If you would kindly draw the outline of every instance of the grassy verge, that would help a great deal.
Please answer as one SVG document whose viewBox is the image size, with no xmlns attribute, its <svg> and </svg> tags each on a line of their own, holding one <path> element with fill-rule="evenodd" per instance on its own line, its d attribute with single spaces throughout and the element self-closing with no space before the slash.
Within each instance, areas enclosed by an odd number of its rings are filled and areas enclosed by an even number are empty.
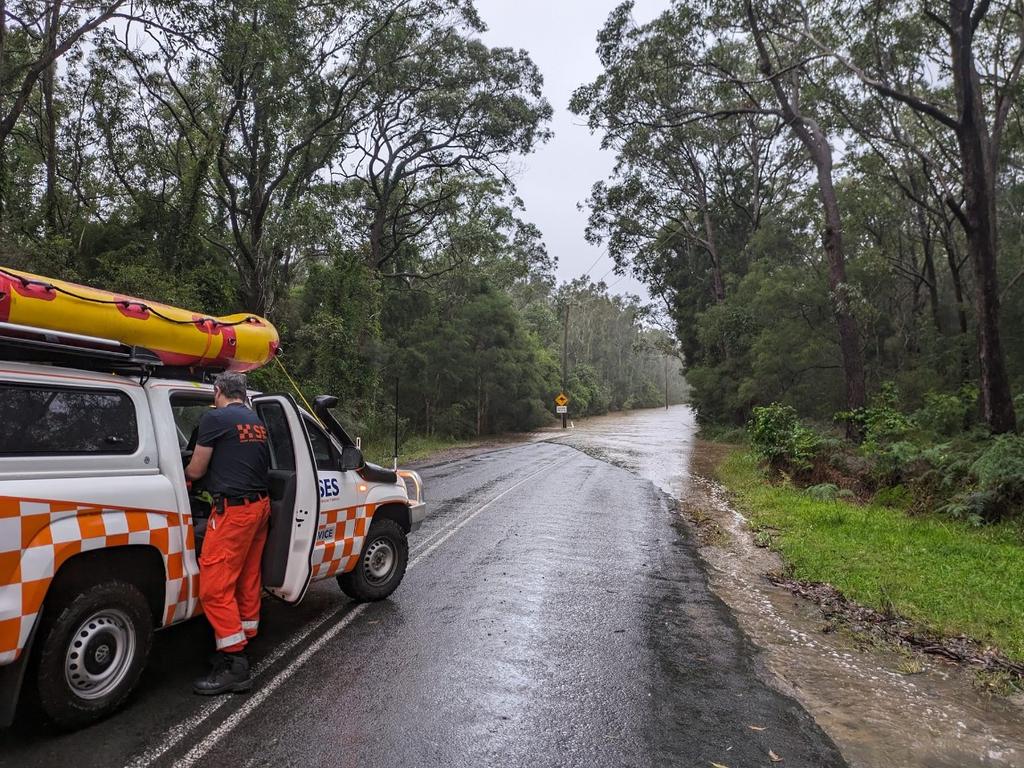
<svg viewBox="0 0 1024 768">
<path fill-rule="evenodd" d="M 402 442 L 399 453 L 399 461 L 400 465 L 428 458 L 435 453 L 452 448 L 470 447 L 479 443 L 479 440 L 460 440 L 449 438 L 414 435 L 408 437 Z M 393 459 L 393 443 L 388 439 L 380 440 L 367 440 L 364 445 L 364 454 L 368 461 L 391 467 Z"/>
<path fill-rule="evenodd" d="M 830 583 L 850 599 L 879 610 L 891 610 L 933 631 L 948 635 L 963 634 L 1000 648 L 1011 659 L 1024 662 L 1024 542 L 1020 528 L 1007 524 L 977 529 L 931 516 L 911 517 L 901 510 L 873 504 L 863 506 L 842 500 L 826 501 L 815 499 L 787 484 L 770 484 L 750 453 L 740 450 L 731 453 L 717 468 L 718 478 L 733 492 L 755 528 L 770 534 L 772 544 L 792 567 L 795 579 Z"/>
</svg>

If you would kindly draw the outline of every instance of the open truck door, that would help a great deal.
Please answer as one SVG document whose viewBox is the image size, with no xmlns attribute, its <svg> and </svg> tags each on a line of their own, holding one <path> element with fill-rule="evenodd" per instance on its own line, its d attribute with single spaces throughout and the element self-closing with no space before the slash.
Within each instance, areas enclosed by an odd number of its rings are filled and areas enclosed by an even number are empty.
<svg viewBox="0 0 1024 768">
<path fill-rule="evenodd" d="M 254 409 L 267 428 L 271 462 L 269 489 L 271 504 L 270 528 L 262 559 L 262 585 L 274 595 L 289 603 L 298 603 L 303 597 L 310 582 L 312 573 L 311 559 L 317 533 L 320 498 L 317 472 L 312 445 L 296 403 L 288 394 L 256 396 L 252 400 Z"/>
</svg>

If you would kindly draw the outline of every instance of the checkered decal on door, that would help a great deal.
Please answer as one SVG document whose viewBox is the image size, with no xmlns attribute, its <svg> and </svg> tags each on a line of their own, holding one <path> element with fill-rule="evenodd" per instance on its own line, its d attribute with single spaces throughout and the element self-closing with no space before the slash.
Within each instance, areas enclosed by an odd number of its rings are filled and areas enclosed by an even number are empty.
<svg viewBox="0 0 1024 768">
<path fill-rule="evenodd" d="M 177 528 L 183 521 L 179 514 L 171 512 L 116 508 L 71 502 L 0 497 L 0 665 L 16 660 L 28 637 L 54 575 L 68 558 L 85 551 L 128 545 L 151 545 L 161 553 L 167 574 L 164 613 L 165 624 L 187 618 L 197 606 L 196 596 L 189 593 L 189 581 L 186 577 L 186 559 L 194 566 L 195 558 L 191 524 L 187 526 L 188 533 L 184 549 Z"/>
<path fill-rule="evenodd" d="M 312 558 L 312 579 L 318 579 L 352 570 L 357 564 L 366 534 L 369 529 L 376 505 L 369 504 L 359 506 L 321 512 L 317 539 Z"/>
</svg>

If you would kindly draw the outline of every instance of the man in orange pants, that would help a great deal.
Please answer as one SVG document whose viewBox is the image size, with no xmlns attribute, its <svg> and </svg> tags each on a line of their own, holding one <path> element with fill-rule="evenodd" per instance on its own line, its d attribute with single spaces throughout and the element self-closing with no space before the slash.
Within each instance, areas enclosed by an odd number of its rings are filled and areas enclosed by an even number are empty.
<svg viewBox="0 0 1024 768">
<path fill-rule="evenodd" d="M 268 492 L 269 453 L 266 428 L 254 412 L 245 404 L 247 390 L 244 374 L 223 373 L 214 381 L 215 409 L 204 414 L 199 423 L 196 446 L 185 474 L 189 482 L 204 478 L 204 485 L 214 498 L 200 559 L 200 598 L 205 615 L 213 627 L 218 654 L 209 674 L 194 681 L 193 688 L 196 693 L 207 695 L 250 690 L 252 683 L 249 663 L 244 651 L 247 641 L 258 631 L 261 591 L 261 558 L 267 535 L 270 508 Z"/>
</svg>

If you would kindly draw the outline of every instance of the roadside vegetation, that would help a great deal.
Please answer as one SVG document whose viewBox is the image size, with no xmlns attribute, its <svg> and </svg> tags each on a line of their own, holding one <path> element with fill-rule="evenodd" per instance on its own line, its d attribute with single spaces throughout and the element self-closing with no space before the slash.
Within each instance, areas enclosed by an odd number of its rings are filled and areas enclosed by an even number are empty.
<svg viewBox="0 0 1024 768">
<path fill-rule="evenodd" d="M 9 0 L 0 14 L 0 264 L 219 315 L 245 310 L 270 317 L 282 333 L 283 363 L 307 394 L 337 394 L 347 425 L 370 443 L 390 447 L 397 381 L 403 440 L 418 436 L 437 443 L 535 427 L 554 418 L 553 398 L 562 387 L 562 341 L 568 338 L 568 388 L 573 416 L 664 403 L 667 358 L 678 372 L 678 355 L 669 334 L 653 328 L 650 307 L 586 279 L 558 286 L 553 277 L 557 254 L 549 254 L 515 194 L 514 171 L 520 158 L 548 139 L 551 107 L 542 95 L 542 74 L 525 52 L 481 43 L 483 26 L 471 3 L 460 0 L 331 0 L 315 4 L 252 0 L 133 3 L 49 3 Z M 272 365 L 252 376 L 258 387 L 288 391 L 291 383 Z M 671 375 L 671 400 L 682 400 L 682 380 Z"/>
<path fill-rule="evenodd" d="M 1010 434 L 993 437 L 984 425 L 972 424 L 975 396 L 969 389 L 954 396 L 930 395 L 922 407 L 912 412 L 901 411 L 898 391 L 887 385 L 865 407 L 846 417 L 855 420 L 863 437 L 859 443 L 849 441 L 834 427 L 830 429 L 801 420 L 792 406 L 777 404 L 755 408 L 748 429 L 747 449 L 736 449 L 718 468 L 719 479 L 731 490 L 750 519 L 757 544 L 778 549 L 788 566 L 787 579 L 833 586 L 843 598 L 878 611 L 878 619 L 905 618 L 942 648 L 945 639 L 965 636 L 1002 652 L 1012 664 L 994 667 L 1018 688 L 1024 679 L 1024 555 L 1024 438 Z"/>
<path fill-rule="evenodd" d="M 978 528 L 934 514 L 908 515 L 905 509 L 884 499 L 862 503 L 835 493 L 833 486 L 802 488 L 789 481 L 766 482 L 765 470 L 752 453 L 736 450 L 718 469 L 719 478 L 734 494 L 763 544 L 777 549 L 792 569 L 787 575 L 797 580 L 831 584 L 845 597 L 888 616 L 903 616 L 928 632 L 947 637 L 965 635 L 1001 649 L 1010 659 L 1024 663 L 1024 624 L 1019 607 L 1024 604 L 1024 540 L 1020 526 L 1012 521 Z"/>
</svg>

